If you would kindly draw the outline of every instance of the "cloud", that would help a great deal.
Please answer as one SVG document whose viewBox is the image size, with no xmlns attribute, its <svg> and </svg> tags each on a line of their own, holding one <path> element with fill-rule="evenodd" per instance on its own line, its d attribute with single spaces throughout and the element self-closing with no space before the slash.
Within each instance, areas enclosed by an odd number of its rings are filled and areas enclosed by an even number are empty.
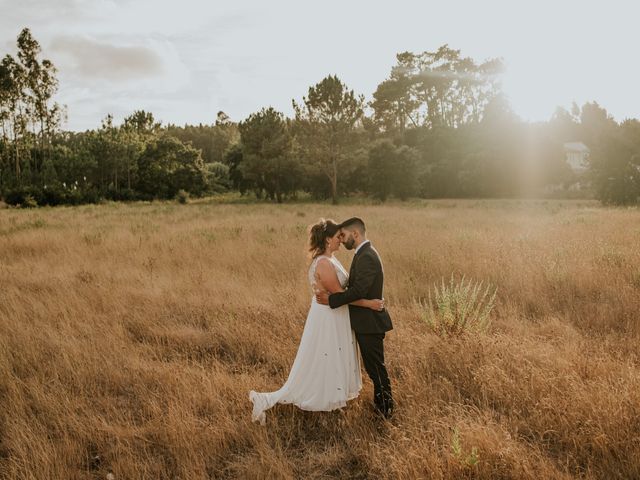
<svg viewBox="0 0 640 480">
<path fill-rule="evenodd" d="M 194 95 L 191 69 L 184 62 L 174 42 L 166 38 L 130 36 L 124 39 L 120 36 L 98 37 L 64 35 L 54 37 L 46 49 L 58 69 L 61 88 L 56 98 L 60 103 L 68 105 L 69 123 L 65 127 L 76 129 L 94 128 L 106 114 L 111 113 L 116 119 L 129 114 L 135 109 L 148 109 L 157 114 L 156 108 L 171 104 L 174 109 L 180 110 L 179 99 L 185 100 Z M 166 115 L 167 120 L 173 115 Z"/>
<path fill-rule="evenodd" d="M 71 69 L 81 77 L 106 79 L 114 81 L 127 81 L 133 79 L 156 76 L 163 73 L 163 61 L 159 54 L 150 48 L 143 46 L 119 46 L 103 43 L 91 39 L 80 37 L 60 36 L 53 39 L 51 46 L 51 51 L 59 56 L 66 67 Z"/>
<path fill-rule="evenodd" d="M 213 121 L 216 110 L 223 109 L 237 120 L 268 104 L 291 115 L 291 98 L 299 99 L 326 74 L 334 73 L 358 93 L 370 96 L 380 81 L 387 77 L 398 52 L 433 50 L 446 43 L 478 61 L 501 56 L 508 68 L 502 83 L 518 114 L 531 119 L 547 119 L 557 104 L 596 99 L 618 118 L 638 115 L 640 104 L 634 94 L 639 80 L 638 67 L 631 61 L 639 7 L 633 2 L 613 0 L 605 4 L 573 1 L 512 2 L 501 0 L 432 3 L 400 0 L 392 6 L 380 0 L 347 2 L 329 0 L 320 6 L 294 0 L 217 2 L 189 0 L 0 0 L 0 53 L 15 53 L 15 39 L 22 27 L 29 27 L 43 48 L 43 57 L 51 59 L 59 70 L 60 89 L 56 100 L 69 105 L 69 128 L 95 127 L 106 113 L 127 114 L 138 108 L 150 109 L 164 121 L 185 122 Z M 444 19 L 430 24 L 427 36 L 424 31 L 424 18 Z"/>
</svg>

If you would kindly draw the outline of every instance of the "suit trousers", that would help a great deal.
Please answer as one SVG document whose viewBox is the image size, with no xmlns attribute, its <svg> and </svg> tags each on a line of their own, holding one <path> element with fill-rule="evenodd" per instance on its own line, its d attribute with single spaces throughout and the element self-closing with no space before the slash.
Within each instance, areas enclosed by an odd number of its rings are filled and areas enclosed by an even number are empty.
<svg viewBox="0 0 640 480">
<path fill-rule="evenodd" d="M 356 333 L 356 337 L 360 350 L 366 372 L 372 381 L 374 386 L 374 403 L 375 407 L 378 411 L 386 416 L 391 415 L 393 408 L 393 402 L 390 381 L 384 361 L 384 348 L 383 341 L 386 333 L 366 334 Z"/>
</svg>

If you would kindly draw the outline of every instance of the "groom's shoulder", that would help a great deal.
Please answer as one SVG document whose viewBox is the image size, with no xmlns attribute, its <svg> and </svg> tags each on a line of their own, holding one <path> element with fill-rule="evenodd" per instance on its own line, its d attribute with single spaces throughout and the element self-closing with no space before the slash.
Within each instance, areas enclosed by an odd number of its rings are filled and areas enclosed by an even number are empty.
<svg viewBox="0 0 640 480">
<path fill-rule="evenodd" d="M 380 261 L 380 256 L 377 250 L 370 244 L 368 244 L 366 249 L 362 252 L 364 256 L 368 256 L 372 258 L 377 261 Z"/>
</svg>

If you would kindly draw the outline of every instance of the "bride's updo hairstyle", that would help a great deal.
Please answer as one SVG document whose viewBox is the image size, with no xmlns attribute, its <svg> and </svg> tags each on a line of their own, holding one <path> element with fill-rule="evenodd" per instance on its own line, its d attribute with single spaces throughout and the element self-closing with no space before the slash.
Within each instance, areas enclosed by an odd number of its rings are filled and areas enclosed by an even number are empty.
<svg viewBox="0 0 640 480">
<path fill-rule="evenodd" d="M 326 239 L 334 236 L 339 231 L 340 226 L 330 219 L 321 219 L 317 222 L 309 227 L 309 251 L 312 259 L 325 253 L 326 248 Z"/>
</svg>

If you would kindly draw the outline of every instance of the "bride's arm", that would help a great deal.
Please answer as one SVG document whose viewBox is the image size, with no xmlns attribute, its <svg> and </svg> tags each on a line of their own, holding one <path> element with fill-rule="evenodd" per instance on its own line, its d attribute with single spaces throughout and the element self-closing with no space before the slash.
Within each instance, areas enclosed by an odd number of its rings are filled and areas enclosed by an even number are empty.
<svg viewBox="0 0 640 480">
<path fill-rule="evenodd" d="M 317 264 L 315 273 L 316 281 L 316 286 L 326 291 L 330 294 L 344 291 L 339 282 L 335 269 L 329 260 L 320 259 Z M 350 302 L 349 304 L 375 310 L 381 310 L 384 308 L 384 304 L 383 300 L 377 299 L 361 299 Z"/>
</svg>

